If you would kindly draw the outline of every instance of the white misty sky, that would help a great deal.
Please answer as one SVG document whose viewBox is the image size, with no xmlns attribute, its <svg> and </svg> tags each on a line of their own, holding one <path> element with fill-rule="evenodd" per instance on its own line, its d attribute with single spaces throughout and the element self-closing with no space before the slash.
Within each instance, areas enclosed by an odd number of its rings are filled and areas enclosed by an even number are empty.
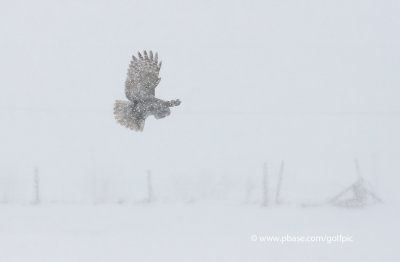
<svg viewBox="0 0 400 262">
<path fill-rule="evenodd" d="M 0 86 L 1 146 L 0 153 L 2 170 L 15 170 L 24 167 L 38 166 L 55 176 L 67 176 L 72 172 L 83 174 L 100 171 L 110 176 L 116 172 L 144 172 L 148 167 L 162 174 L 191 174 L 195 176 L 224 174 L 241 179 L 250 175 L 257 176 L 263 161 L 268 159 L 274 163 L 283 158 L 291 161 L 293 181 L 322 176 L 321 171 L 328 172 L 329 179 L 346 180 L 335 176 L 335 171 L 353 175 L 347 164 L 356 154 L 366 161 L 377 155 L 389 176 L 398 171 L 396 155 L 400 144 L 399 132 L 400 36 L 400 3 L 396 1 L 196 1 L 3 1 L 0 5 Z M 144 134 L 134 133 L 117 125 L 112 116 L 113 100 L 124 98 L 124 83 L 130 56 L 143 49 L 157 51 L 163 61 L 162 80 L 156 92 L 158 97 L 166 99 L 182 99 L 182 106 L 173 109 L 170 117 L 159 121 L 147 120 Z M 324 114 L 303 116 L 304 112 Z M 328 162 L 336 168 L 325 170 Z M 337 112 L 345 115 L 323 115 Z"/>
<path fill-rule="evenodd" d="M 59 106 L 108 108 L 110 100 L 123 95 L 122 87 L 130 55 L 138 50 L 149 49 L 158 50 L 165 64 L 162 72 L 163 80 L 159 90 L 160 96 L 173 97 L 179 95 L 185 102 L 187 110 L 270 111 L 387 111 L 400 110 L 397 102 L 399 79 L 397 72 L 399 68 L 399 37 L 396 32 L 400 25 L 398 1 L 333 1 L 327 2 L 311 1 L 204 1 L 196 3 L 184 1 L 118 1 L 111 3 L 107 1 L 9 1 L 2 4 L 1 13 L 1 56 L 2 84 L 6 90 L 6 95 L 1 96 L 1 105 Z"/>
</svg>

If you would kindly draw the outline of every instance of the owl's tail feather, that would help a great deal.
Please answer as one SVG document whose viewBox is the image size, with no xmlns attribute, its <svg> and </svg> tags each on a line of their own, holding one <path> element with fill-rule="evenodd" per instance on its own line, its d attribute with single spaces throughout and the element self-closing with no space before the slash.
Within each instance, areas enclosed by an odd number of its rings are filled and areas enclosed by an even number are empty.
<svg viewBox="0 0 400 262">
<path fill-rule="evenodd" d="M 115 104 L 114 105 L 114 116 L 118 123 L 132 130 L 139 131 L 143 131 L 145 122 L 145 119 L 138 114 L 135 110 L 135 106 L 132 102 L 126 101 L 116 100 Z"/>
</svg>

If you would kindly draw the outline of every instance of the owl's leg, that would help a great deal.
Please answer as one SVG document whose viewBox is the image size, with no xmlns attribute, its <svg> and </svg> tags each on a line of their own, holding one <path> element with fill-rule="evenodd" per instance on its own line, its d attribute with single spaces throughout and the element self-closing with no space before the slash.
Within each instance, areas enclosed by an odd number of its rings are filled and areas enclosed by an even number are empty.
<svg viewBox="0 0 400 262">
<path fill-rule="evenodd" d="M 136 120 L 137 130 L 139 131 L 143 131 L 145 123 L 145 119 L 138 119 Z"/>
</svg>

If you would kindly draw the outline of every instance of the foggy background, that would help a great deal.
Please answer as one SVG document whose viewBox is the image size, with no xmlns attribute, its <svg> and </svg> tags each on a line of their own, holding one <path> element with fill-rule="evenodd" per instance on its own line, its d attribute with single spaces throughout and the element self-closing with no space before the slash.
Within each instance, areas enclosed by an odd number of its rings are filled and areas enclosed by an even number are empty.
<svg viewBox="0 0 400 262">
<path fill-rule="evenodd" d="M 276 177 L 281 159 L 286 163 L 281 195 L 287 202 L 298 203 L 304 200 L 319 201 L 337 192 L 356 179 L 353 160 L 357 156 L 364 176 L 387 202 L 398 202 L 400 130 L 399 77 L 400 39 L 398 35 L 400 6 L 398 1 L 285 1 L 0 1 L 0 118 L 0 199 L 4 202 L 29 203 L 33 197 L 33 171 L 36 166 L 39 170 L 42 202 L 135 202 L 146 196 L 146 172 L 151 169 L 156 199 L 162 201 L 212 201 L 227 200 L 239 203 L 245 199 L 246 184 L 254 184 L 253 200 L 259 199 L 263 163 L 268 162 L 271 179 Z M 165 99 L 181 99 L 182 105 L 172 109 L 172 115 L 162 120 L 148 119 L 143 133 L 133 132 L 117 124 L 112 115 L 115 99 L 124 99 L 124 82 L 131 55 L 144 50 L 157 51 L 163 63 L 160 75 L 162 79 L 155 96 Z"/>
</svg>

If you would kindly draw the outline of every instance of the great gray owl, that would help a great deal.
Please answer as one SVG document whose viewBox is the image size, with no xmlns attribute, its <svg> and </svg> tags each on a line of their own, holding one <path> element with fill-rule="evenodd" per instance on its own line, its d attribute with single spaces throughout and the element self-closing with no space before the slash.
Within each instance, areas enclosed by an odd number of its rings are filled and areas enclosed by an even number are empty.
<svg viewBox="0 0 400 262">
<path fill-rule="evenodd" d="M 116 100 L 114 107 L 114 115 L 118 123 L 132 130 L 139 131 L 143 131 L 146 118 L 152 114 L 157 119 L 163 118 L 170 115 L 170 107 L 177 106 L 181 104 L 180 100 L 165 101 L 155 97 L 155 89 L 160 82 L 159 73 L 162 63 L 158 61 L 158 56 L 157 52 L 153 57 L 153 52 L 149 50 L 149 54 L 144 50 L 143 55 L 138 51 L 138 59 L 133 55 L 128 69 L 127 78 L 125 84 L 125 95 L 129 101 Z"/>
</svg>

